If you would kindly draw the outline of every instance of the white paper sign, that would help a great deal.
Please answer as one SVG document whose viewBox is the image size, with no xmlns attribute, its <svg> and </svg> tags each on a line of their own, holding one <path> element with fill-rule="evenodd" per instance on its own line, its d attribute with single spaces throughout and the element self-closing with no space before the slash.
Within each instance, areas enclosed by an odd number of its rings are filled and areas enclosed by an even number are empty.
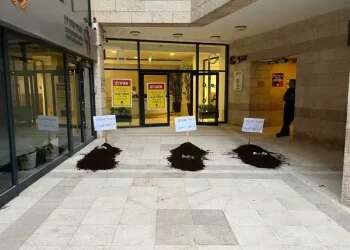
<svg viewBox="0 0 350 250">
<path fill-rule="evenodd" d="M 180 132 L 193 131 L 197 130 L 196 121 L 195 117 L 193 116 L 184 116 L 182 117 L 176 117 L 175 120 L 175 126 L 176 132 Z"/>
<path fill-rule="evenodd" d="M 44 116 L 40 115 L 37 119 L 37 126 L 39 131 L 55 132 L 59 130 L 59 121 L 58 117 L 54 116 Z"/>
<path fill-rule="evenodd" d="M 244 120 L 242 128 L 242 132 L 255 133 L 262 133 L 263 131 L 264 123 L 264 119 L 258 118 L 244 118 Z"/>
<path fill-rule="evenodd" d="M 115 115 L 105 115 L 103 116 L 94 116 L 93 119 L 95 132 L 96 131 L 113 130 L 117 129 L 116 124 L 116 119 Z"/>
</svg>

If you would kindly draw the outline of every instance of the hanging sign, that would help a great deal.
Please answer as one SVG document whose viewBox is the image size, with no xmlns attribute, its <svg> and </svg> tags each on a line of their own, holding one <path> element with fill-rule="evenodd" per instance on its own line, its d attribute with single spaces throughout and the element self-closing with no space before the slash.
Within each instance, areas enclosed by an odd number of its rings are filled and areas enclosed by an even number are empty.
<svg viewBox="0 0 350 250">
<path fill-rule="evenodd" d="M 147 108 L 150 110 L 154 110 L 165 109 L 166 105 L 166 100 L 165 83 L 147 83 Z"/>
<path fill-rule="evenodd" d="M 272 87 L 283 87 L 284 81 L 284 74 L 282 73 L 273 73 L 272 76 Z"/>
<path fill-rule="evenodd" d="M 182 117 L 176 117 L 175 120 L 175 128 L 176 132 L 182 132 L 193 131 L 197 130 L 196 122 L 196 118 L 193 116 L 184 116 Z"/>
<path fill-rule="evenodd" d="M 264 121 L 264 119 L 258 118 L 244 118 L 244 120 L 242 128 L 242 132 L 253 133 L 263 133 Z"/>
<path fill-rule="evenodd" d="M 59 121 L 58 117 L 54 116 L 45 116 L 39 115 L 37 119 L 37 127 L 39 131 L 55 132 L 59 130 Z"/>
<path fill-rule="evenodd" d="M 130 79 L 112 79 L 112 106 L 115 107 L 131 107 L 132 105 L 132 80 Z"/>
<path fill-rule="evenodd" d="M 243 88 L 243 72 L 241 71 L 234 71 L 234 91 L 239 92 L 241 92 Z"/>
<path fill-rule="evenodd" d="M 114 115 L 105 115 L 103 116 L 93 116 L 93 122 L 95 131 L 116 130 L 115 129 L 117 128 L 116 123 L 116 116 Z"/>
</svg>

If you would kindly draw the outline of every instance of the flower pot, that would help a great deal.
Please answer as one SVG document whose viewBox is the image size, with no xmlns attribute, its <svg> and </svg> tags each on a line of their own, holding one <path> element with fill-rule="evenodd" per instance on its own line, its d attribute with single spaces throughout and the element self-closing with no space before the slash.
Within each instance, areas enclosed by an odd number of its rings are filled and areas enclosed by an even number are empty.
<svg viewBox="0 0 350 250">
<path fill-rule="evenodd" d="M 193 115 L 193 111 L 192 104 L 191 103 L 187 103 L 187 107 L 188 115 L 191 116 Z"/>
<path fill-rule="evenodd" d="M 181 112 L 181 102 L 173 102 L 174 113 L 175 112 Z"/>
<path fill-rule="evenodd" d="M 37 155 L 35 150 L 34 152 L 26 154 L 18 163 L 19 163 L 19 168 L 22 170 L 28 170 L 32 169 L 36 167 L 36 161 Z"/>
</svg>

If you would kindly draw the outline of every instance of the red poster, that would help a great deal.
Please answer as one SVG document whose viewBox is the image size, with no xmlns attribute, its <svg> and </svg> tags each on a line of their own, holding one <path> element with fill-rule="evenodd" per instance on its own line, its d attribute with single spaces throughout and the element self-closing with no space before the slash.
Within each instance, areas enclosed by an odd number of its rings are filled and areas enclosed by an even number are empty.
<svg viewBox="0 0 350 250">
<path fill-rule="evenodd" d="M 283 87 L 284 81 L 284 74 L 282 73 L 273 73 L 272 76 L 272 87 Z"/>
</svg>

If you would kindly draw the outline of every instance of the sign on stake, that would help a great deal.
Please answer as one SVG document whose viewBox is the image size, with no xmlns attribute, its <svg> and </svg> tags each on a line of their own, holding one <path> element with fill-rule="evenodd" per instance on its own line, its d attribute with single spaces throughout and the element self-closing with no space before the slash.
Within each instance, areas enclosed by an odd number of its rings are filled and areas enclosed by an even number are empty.
<svg viewBox="0 0 350 250">
<path fill-rule="evenodd" d="M 94 116 L 93 119 L 94 127 L 95 131 L 100 132 L 102 131 L 104 133 L 105 143 L 108 143 L 108 130 L 115 130 L 117 129 L 116 120 L 116 116 L 114 115 L 106 115 L 102 116 Z"/>
<path fill-rule="evenodd" d="M 182 117 L 176 117 L 175 120 L 175 131 L 178 132 L 186 132 L 187 141 L 189 142 L 190 140 L 190 131 L 194 131 L 197 130 L 196 122 L 196 118 L 193 116 L 184 116 Z"/>
<path fill-rule="evenodd" d="M 242 128 L 242 132 L 248 133 L 248 144 L 250 144 L 250 134 L 253 133 L 263 133 L 264 121 L 264 119 L 260 118 L 244 118 L 244 120 Z"/>
</svg>

